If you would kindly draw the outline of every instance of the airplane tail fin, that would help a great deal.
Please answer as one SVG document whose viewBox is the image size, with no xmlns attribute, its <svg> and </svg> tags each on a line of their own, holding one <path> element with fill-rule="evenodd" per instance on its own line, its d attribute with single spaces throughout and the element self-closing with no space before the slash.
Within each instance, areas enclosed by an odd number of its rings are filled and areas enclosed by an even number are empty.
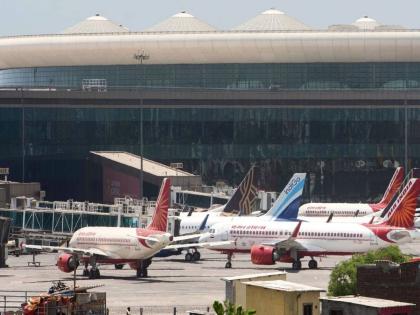
<svg viewBox="0 0 420 315">
<path fill-rule="evenodd" d="M 396 194 L 400 188 L 403 184 L 404 178 L 404 168 L 402 167 L 398 167 L 395 171 L 393 176 L 380 202 L 376 204 L 371 205 L 375 212 L 386 207 L 392 200 L 392 199 Z"/>
<path fill-rule="evenodd" d="M 270 217 L 273 220 L 296 220 L 298 216 L 299 207 L 301 202 L 306 177 L 306 173 L 295 173 L 283 190 L 277 199 L 272 207 L 264 216 Z"/>
<path fill-rule="evenodd" d="M 165 232 L 167 231 L 168 213 L 169 206 L 170 200 L 170 188 L 171 186 L 169 178 L 164 178 L 161 186 L 158 198 L 156 204 L 156 208 L 152 220 L 146 229 L 161 231 Z"/>
<path fill-rule="evenodd" d="M 382 223 L 387 225 L 392 226 L 407 228 L 412 228 L 414 225 L 414 221 L 415 211 L 417 204 L 417 198 L 420 193 L 420 179 L 410 179 L 401 191 L 399 195 L 393 203 L 386 215 Z"/>
<path fill-rule="evenodd" d="M 257 184 L 259 172 L 259 168 L 255 165 L 253 165 L 244 178 L 240 184 L 235 192 L 229 200 L 225 206 L 223 211 L 224 213 L 235 214 L 241 213 L 241 215 L 248 215 L 253 211 L 252 206 L 257 197 Z"/>
</svg>

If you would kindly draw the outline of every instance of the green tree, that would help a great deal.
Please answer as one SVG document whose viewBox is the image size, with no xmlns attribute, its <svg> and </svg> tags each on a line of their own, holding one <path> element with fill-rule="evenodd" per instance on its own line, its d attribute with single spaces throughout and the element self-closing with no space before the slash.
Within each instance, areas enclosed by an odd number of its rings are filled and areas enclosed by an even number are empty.
<svg viewBox="0 0 420 315">
<path fill-rule="evenodd" d="M 256 310 L 243 310 L 242 306 L 237 307 L 231 303 L 225 300 L 223 304 L 216 300 L 213 304 L 213 308 L 217 315 L 252 315 L 256 314 Z"/>
<path fill-rule="evenodd" d="M 411 257 L 403 254 L 400 250 L 398 246 L 389 246 L 391 247 L 384 248 L 374 251 L 370 251 L 364 254 L 353 255 L 351 259 L 338 263 L 331 273 L 328 288 L 328 295 L 333 296 L 354 295 L 356 294 L 357 278 L 356 280 L 357 272 L 357 266 L 365 264 L 371 264 L 378 260 L 388 260 L 397 263 L 402 263 L 408 261 Z"/>
</svg>

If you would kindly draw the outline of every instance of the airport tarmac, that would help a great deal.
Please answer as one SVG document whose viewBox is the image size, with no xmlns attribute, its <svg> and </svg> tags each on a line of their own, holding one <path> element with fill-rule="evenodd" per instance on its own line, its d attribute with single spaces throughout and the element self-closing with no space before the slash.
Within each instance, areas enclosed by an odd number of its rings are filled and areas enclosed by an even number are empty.
<svg viewBox="0 0 420 315">
<path fill-rule="evenodd" d="M 90 280 L 81 276 L 82 268 L 77 271 L 77 284 L 81 286 L 97 284 L 101 284 L 105 286 L 95 290 L 107 292 L 107 304 L 112 313 L 120 313 L 128 306 L 137 311 L 142 306 L 168 306 L 190 305 L 210 306 L 214 300 L 224 300 L 225 294 L 225 283 L 220 279 L 224 277 L 273 271 L 278 270 L 288 272 L 287 280 L 326 289 L 328 285 L 329 277 L 332 268 L 339 262 L 349 257 L 329 257 L 318 259 L 320 268 L 316 270 L 307 269 L 307 259 L 302 260 L 303 269 L 298 272 L 291 269 L 291 265 L 282 263 L 271 266 L 257 266 L 252 264 L 249 259 L 249 255 L 239 254 L 233 258 L 233 269 L 224 269 L 226 259 L 224 255 L 208 250 L 201 250 L 203 259 L 195 263 L 187 263 L 183 261 L 184 255 L 175 256 L 168 258 L 155 258 L 149 269 L 149 277 L 145 279 L 139 279 L 135 277 L 135 271 L 130 269 L 126 266 L 121 270 L 115 270 L 113 266 L 101 266 L 101 279 L 95 280 Z M 10 267 L 5 269 L 0 269 L 0 291 L 9 290 L 47 291 L 53 281 L 60 280 L 72 285 L 72 274 L 66 274 L 59 271 L 55 265 L 57 254 L 38 254 L 35 259 L 40 262 L 40 267 L 28 266 L 28 262 L 32 261 L 32 255 L 25 255 L 18 257 L 10 256 L 7 262 Z M 404 252 L 415 253 L 418 247 L 412 244 L 404 247 Z"/>
</svg>

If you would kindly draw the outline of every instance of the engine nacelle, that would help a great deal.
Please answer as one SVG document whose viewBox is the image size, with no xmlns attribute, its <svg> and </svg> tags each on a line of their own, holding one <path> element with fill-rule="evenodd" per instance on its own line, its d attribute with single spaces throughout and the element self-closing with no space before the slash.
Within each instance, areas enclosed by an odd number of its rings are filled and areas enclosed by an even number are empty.
<svg viewBox="0 0 420 315">
<path fill-rule="evenodd" d="M 275 264 L 276 259 L 275 258 L 275 249 L 274 247 L 259 245 L 253 245 L 251 249 L 251 260 L 253 264 L 262 265 L 271 265 Z"/>
<path fill-rule="evenodd" d="M 72 255 L 71 254 L 63 253 L 62 255 L 61 253 L 57 260 L 57 266 L 62 272 L 69 273 L 73 271 L 77 268 L 79 263 L 78 262 L 76 258 Z"/>
</svg>

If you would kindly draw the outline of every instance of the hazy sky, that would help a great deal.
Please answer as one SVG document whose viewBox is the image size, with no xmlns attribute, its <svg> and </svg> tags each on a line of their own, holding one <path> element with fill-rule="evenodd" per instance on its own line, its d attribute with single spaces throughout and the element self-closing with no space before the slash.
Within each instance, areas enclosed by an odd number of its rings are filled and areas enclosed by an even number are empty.
<svg viewBox="0 0 420 315">
<path fill-rule="evenodd" d="M 180 11 L 185 10 L 210 24 L 222 29 L 227 29 L 240 23 L 271 7 L 277 8 L 315 28 L 325 28 L 329 25 L 351 23 L 360 16 L 368 15 L 376 19 L 384 24 L 403 25 L 409 28 L 420 28 L 420 0 L 276 0 L 154 0 L 150 1 L 134 0 L 0 0 L 0 35 L 59 33 L 64 29 L 88 17 L 98 13 L 126 26 L 132 30 L 141 30 L 154 24 Z"/>
</svg>

